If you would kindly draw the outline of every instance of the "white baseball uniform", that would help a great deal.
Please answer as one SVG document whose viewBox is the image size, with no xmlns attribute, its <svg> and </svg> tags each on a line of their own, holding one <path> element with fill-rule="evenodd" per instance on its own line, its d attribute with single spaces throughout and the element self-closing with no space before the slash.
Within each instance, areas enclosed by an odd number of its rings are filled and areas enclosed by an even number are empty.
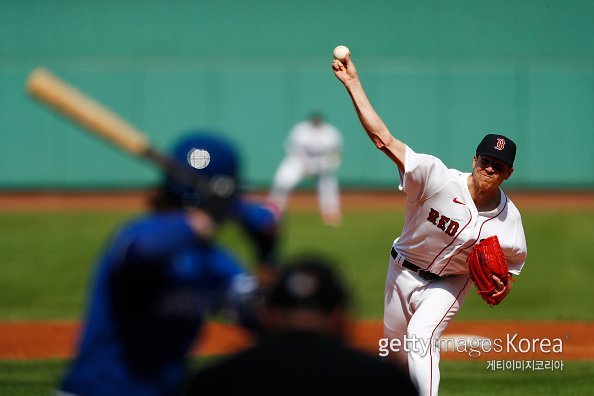
<svg viewBox="0 0 594 396">
<path fill-rule="evenodd" d="M 281 212 L 284 212 L 289 194 L 303 178 L 313 176 L 318 178 L 317 190 L 320 210 L 324 218 L 335 218 L 340 215 L 340 208 L 339 187 L 336 172 L 340 163 L 340 155 L 342 148 L 342 137 L 338 130 L 330 124 L 322 122 L 316 125 L 309 121 L 304 121 L 295 125 L 291 130 L 285 144 L 286 152 L 286 157 L 281 163 L 275 175 L 272 190 L 269 198 Z"/>
<path fill-rule="evenodd" d="M 526 260 L 527 249 L 520 213 L 509 198 L 500 190 L 501 199 L 498 208 L 487 212 L 479 212 L 470 195 L 467 182 L 470 174 L 447 168 L 437 157 L 416 153 L 407 145 L 404 166 L 404 174 L 400 173 L 400 187 L 407 194 L 406 220 L 401 235 L 394 241 L 385 285 L 384 326 L 385 337 L 409 340 L 409 353 L 401 349 L 395 356 L 404 365 L 408 365 L 411 378 L 417 387 L 420 395 L 437 395 L 440 376 L 439 371 L 439 349 L 422 347 L 438 339 L 461 306 L 472 284 L 466 260 L 475 242 L 496 234 L 508 262 L 510 273 L 519 275 Z M 429 281 L 416 272 L 403 267 L 404 260 L 441 277 Z M 417 347 L 410 339 L 419 339 Z"/>
</svg>

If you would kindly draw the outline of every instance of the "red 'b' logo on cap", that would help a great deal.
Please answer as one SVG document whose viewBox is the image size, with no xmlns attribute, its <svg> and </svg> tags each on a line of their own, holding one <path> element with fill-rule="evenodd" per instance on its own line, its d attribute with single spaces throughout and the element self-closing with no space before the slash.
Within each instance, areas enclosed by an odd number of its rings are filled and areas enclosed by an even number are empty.
<svg viewBox="0 0 594 396">
<path fill-rule="evenodd" d="M 496 149 L 502 151 L 504 148 L 506 142 L 505 139 L 501 138 L 497 138 L 497 141 L 496 146 L 493 147 Z"/>
</svg>

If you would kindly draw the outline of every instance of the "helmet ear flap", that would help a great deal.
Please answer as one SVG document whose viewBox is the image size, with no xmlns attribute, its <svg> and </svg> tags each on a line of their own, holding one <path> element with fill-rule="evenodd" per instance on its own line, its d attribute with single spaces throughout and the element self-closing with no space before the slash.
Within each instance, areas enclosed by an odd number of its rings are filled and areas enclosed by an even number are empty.
<svg viewBox="0 0 594 396">
<path fill-rule="evenodd" d="M 212 178 L 209 183 L 210 191 L 211 195 L 218 198 L 223 199 L 227 198 L 235 194 L 237 188 L 236 181 L 232 177 L 224 175 L 219 175 Z"/>
<path fill-rule="evenodd" d="M 231 210 L 236 198 L 238 191 L 236 181 L 231 177 L 224 175 L 219 175 L 211 178 L 206 184 L 208 191 L 202 195 L 202 199 L 194 209 L 198 208 L 206 211 L 218 222 L 222 221 Z"/>
</svg>

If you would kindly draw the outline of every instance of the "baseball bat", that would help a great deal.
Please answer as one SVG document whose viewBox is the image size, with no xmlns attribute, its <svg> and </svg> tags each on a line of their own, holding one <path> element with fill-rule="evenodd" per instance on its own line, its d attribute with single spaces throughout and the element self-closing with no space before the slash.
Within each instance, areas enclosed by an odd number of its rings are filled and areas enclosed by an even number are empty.
<svg viewBox="0 0 594 396">
<path fill-rule="evenodd" d="M 204 180 L 196 174 L 170 157 L 156 150 L 152 147 L 146 134 L 134 127 L 108 108 L 66 82 L 44 68 L 37 68 L 31 72 L 27 80 L 26 87 L 28 93 L 44 104 L 52 108 L 60 114 L 84 127 L 89 131 L 115 146 L 132 155 L 141 157 L 148 160 L 178 179 L 182 183 L 207 191 Z"/>
<path fill-rule="evenodd" d="M 63 115 L 75 121 L 109 142 L 134 155 L 143 155 L 150 147 L 147 136 L 125 121 L 110 110 L 56 76 L 46 69 L 39 68 L 32 71 L 27 81 L 27 91 L 36 98 L 54 109 Z"/>
</svg>

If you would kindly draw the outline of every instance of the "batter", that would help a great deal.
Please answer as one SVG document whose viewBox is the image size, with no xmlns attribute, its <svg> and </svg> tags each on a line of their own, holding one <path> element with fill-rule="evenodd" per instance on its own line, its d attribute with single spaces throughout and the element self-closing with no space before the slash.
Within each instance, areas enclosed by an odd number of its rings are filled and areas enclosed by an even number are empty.
<svg viewBox="0 0 594 396">
<path fill-rule="evenodd" d="M 472 174 L 449 169 L 437 157 L 418 153 L 393 136 L 369 102 L 349 54 L 343 61 L 334 60 L 332 67 L 336 76 L 345 86 L 354 103 L 359 118 L 370 139 L 397 165 L 400 178 L 400 187 L 407 195 L 406 221 L 401 235 L 395 239 L 391 248 L 384 297 L 384 336 L 393 339 L 399 339 L 402 346 L 393 356 L 403 367 L 408 367 L 411 378 L 421 395 L 437 395 L 439 384 L 439 349 L 433 346 L 461 306 L 472 284 L 466 260 L 475 243 L 492 235 L 497 235 L 508 263 L 510 274 L 519 275 L 526 260 L 527 249 L 520 213 L 499 186 L 512 175 L 516 149 L 515 143 L 504 135 L 488 134 L 481 140 L 472 161 Z M 499 285 L 495 295 L 509 292 L 501 280 L 494 278 Z"/>
<path fill-rule="evenodd" d="M 98 260 L 84 325 L 82 329 L 77 353 L 61 382 L 57 395 L 166 396 L 179 394 L 185 382 L 187 357 L 207 318 L 224 307 L 246 325 L 254 324 L 250 301 L 255 297 L 254 282 L 231 250 L 216 243 L 216 234 L 224 222 L 235 219 L 246 232 L 261 268 L 274 268 L 276 260 L 277 221 L 272 212 L 258 203 L 249 201 L 234 188 L 228 188 L 229 194 L 211 194 L 226 181 L 226 186 L 237 186 L 239 181 L 239 156 L 232 143 L 218 136 L 197 131 L 178 140 L 172 152 L 172 157 L 207 182 L 212 190 L 182 182 L 168 174 L 157 190 L 150 212 L 130 221 L 118 228 Z"/>
</svg>

